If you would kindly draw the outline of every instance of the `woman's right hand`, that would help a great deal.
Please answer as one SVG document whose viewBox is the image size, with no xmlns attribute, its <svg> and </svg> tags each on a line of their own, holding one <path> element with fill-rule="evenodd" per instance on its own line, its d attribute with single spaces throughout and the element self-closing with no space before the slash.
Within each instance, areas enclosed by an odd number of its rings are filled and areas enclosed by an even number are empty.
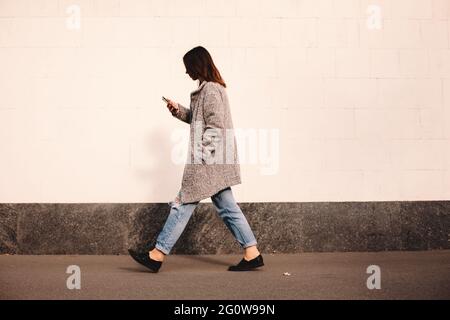
<svg viewBox="0 0 450 320">
<path fill-rule="evenodd" d="M 179 109 L 178 105 L 179 104 L 169 99 L 168 100 L 169 102 L 167 103 L 167 107 L 172 114 L 172 115 L 176 115 L 177 114 Z"/>
</svg>

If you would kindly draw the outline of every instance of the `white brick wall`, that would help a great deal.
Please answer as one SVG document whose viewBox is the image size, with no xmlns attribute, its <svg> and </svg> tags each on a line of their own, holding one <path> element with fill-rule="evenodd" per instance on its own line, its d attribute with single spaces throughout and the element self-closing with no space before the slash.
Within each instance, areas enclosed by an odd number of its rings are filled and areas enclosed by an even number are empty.
<svg viewBox="0 0 450 320">
<path fill-rule="evenodd" d="M 180 147 L 170 136 L 180 129 L 187 133 L 187 126 L 171 117 L 159 97 L 165 95 L 186 105 L 196 84 L 186 76 L 182 55 L 197 44 L 208 48 L 227 83 L 235 127 L 246 129 L 279 129 L 279 153 L 271 155 L 279 158 L 278 171 L 273 175 L 261 175 L 262 153 L 256 164 L 242 163 L 243 184 L 234 188 L 238 201 L 334 201 L 450 199 L 450 0 L 78 0 L 0 0 L 0 202 L 167 202 L 178 192 L 183 166 L 172 162 L 171 155 Z M 73 13 L 66 11 L 71 4 L 80 6 L 80 30 L 70 29 Z M 381 9 L 380 29 L 374 28 L 374 12 L 367 9 L 374 4 Z"/>
</svg>

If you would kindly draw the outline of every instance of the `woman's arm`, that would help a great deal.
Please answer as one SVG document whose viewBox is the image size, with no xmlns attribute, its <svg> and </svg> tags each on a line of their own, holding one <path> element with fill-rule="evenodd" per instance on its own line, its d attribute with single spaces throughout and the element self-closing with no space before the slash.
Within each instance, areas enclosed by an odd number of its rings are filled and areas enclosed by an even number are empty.
<svg viewBox="0 0 450 320">
<path fill-rule="evenodd" d="M 192 115 L 191 110 L 178 103 L 178 110 L 172 114 L 172 115 L 180 120 L 189 124 L 191 123 L 192 119 Z"/>
</svg>

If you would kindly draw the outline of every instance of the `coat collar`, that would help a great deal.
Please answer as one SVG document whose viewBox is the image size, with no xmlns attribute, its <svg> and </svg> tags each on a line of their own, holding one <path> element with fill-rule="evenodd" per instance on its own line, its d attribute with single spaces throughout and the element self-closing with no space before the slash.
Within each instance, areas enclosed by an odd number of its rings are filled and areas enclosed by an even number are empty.
<svg viewBox="0 0 450 320">
<path fill-rule="evenodd" d="M 198 88 L 191 92 L 191 97 L 195 95 L 196 94 L 201 91 L 201 90 L 205 85 L 208 81 L 204 80 L 199 86 Z"/>
</svg>

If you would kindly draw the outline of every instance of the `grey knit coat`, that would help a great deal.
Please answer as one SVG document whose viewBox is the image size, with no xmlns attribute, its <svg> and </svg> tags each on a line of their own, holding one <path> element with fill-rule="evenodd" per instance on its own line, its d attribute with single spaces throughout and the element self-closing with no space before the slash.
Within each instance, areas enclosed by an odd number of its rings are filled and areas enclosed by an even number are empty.
<svg viewBox="0 0 450 320">
<path fill-rule="evenodd" d="M 215 82 L 203 81 L 196 90 L 192 91 L 190 95 L 190 109 L 180 104 L 178 113 L 172 115 L 180 120 L 190 124 L 190 135 L 187 160 L 184 169 L 181 187 L 178 196 L 180 203 L 186 203 L 197 202 L 212 196 L 222 189 L 241 183 L 240 168 L 237 152 L 237 147 L 227 93 L 223 86 Z"/>
</svg>

